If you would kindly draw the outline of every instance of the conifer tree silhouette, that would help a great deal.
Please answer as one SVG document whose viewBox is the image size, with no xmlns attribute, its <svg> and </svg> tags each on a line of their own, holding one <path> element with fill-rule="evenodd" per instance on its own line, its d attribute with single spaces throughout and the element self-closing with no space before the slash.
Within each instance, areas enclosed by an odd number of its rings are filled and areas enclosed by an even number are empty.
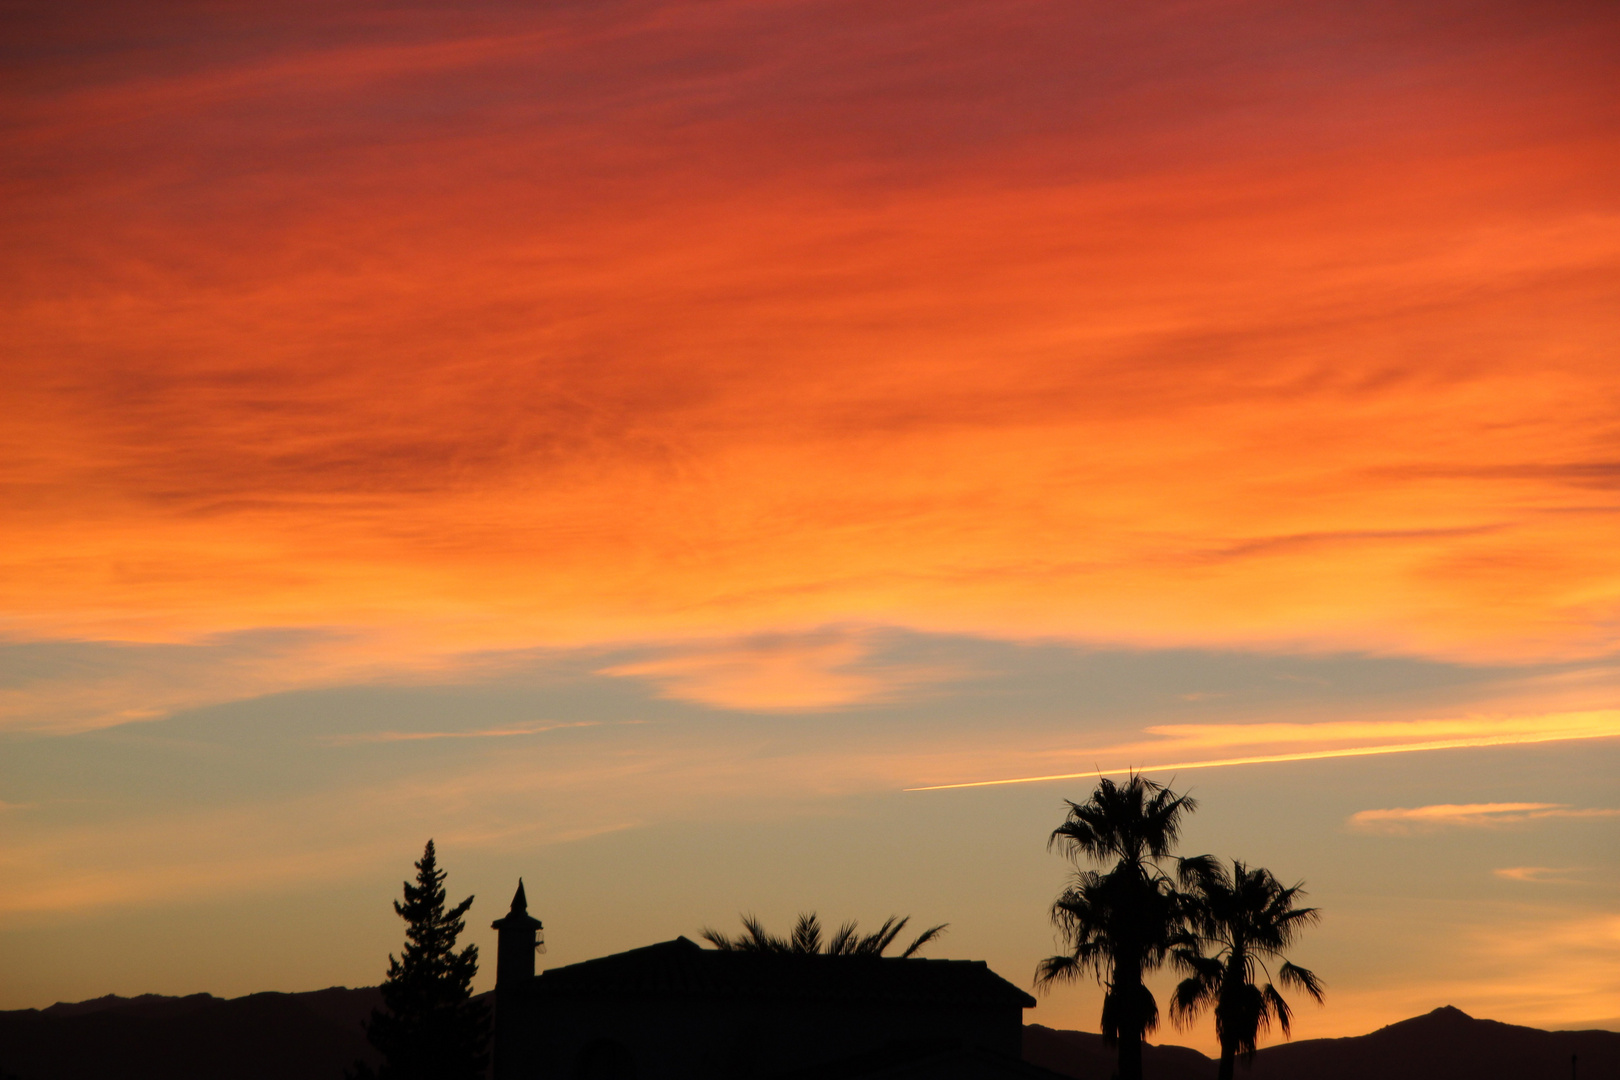
<svg viewBox="0 0 1620 1080">
<path fill-rule="evenodd" d="M 375 1011 L 366 1027 L 368 1041 L 384 1056 L 385 1062 L 376 1072 L 361 1064 L 349 1074 L 358 1080 L 374 1076 L 384 1080 L 481 1080 L 488 1068 L 489 1014 L 482 1002 L 471 1001 L 471 982 L 477 970 L 478 949 L 474 944 L 456 953 L 456 940 L 465 927 L 463 918 L 475 899 L 470 896 L 447 912 L 444 871 L 438 869 L 434 844 L 429 839 L 417 868 L 416 884 L 404 883 L 404 902 L 394 901 L 395 912 L 407 922 L 406 942 L 400 959 L 390 954 L 388 975 L 381 988 L 385 1008 Z"/>
</svg>

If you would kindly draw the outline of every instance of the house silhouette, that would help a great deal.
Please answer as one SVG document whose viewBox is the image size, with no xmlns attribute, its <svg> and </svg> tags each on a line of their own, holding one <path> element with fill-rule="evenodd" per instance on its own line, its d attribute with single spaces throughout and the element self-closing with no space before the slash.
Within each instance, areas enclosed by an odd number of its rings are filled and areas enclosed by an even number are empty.
<svg viewBox="0 0 1620 1080">
<path fill-rule="evenodd" d="M 535 974 L 535 955 L 541 922 L 529 915 L 521 880 L 509 913 L 492 925 L 499 933 L 495 998 L 494 1080 L 833 1080 L 907 1080 L 925 1077 L 946 1080 L 1043 1080 L 1056 1075 L 1021 1062 L 1022 1014 L 1036 1000 L 977 961 L 763 953 L 705 949 L 684 937 Z"/>
</svg>

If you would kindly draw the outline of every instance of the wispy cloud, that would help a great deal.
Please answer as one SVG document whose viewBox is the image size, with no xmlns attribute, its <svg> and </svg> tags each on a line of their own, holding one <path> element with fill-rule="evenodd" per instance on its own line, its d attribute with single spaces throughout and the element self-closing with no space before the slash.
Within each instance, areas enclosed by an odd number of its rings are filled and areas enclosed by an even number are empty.
<svg viewBox="0 0 1620 1080">
<path fill-rule="evenodd" d="M 17 112 L 0 153 L 34 163 L 8 192 L 6 462 L 7 542 L 0 554 L 0 606 L 26 636 L 196 639 L 247 623 L 411 627 L 471 650 L 748 632 L 846 619 L 1153 644 L 1291 642 L 1463 656 L 1572 656 L 1607 647 L 1602 608 L 1573 598 L 1609 595 L 1617 555 L 1572 505 L 1612 510 L 1612 279 L 1620 218 L 1595 192 L 1612 188 L 1606 6 L 1574 5 L 1554 27 L 1500 14 L 1465 34 L 1392 4 L 1334 5 L 1278 21 L 1245 4 L 1200 4 L 1168 22 L 1136 7 L 1022 2 L 1015 15 L 964 0 L 905 6 L 765 1 L 706 5 L 480 5 L 364 22 L 312 10 L 276 21 L 246 5 L 141 5 L 142 29 L 42 10 L 19 29 Z M 675 692 L 760 709 L 867 700 L 893 682 L 825 667 L 763 679 L 670 663 L 644 669 Z"/>
<path fill-rule="evenodd" d="M 330 628 L 264 627 L 177 641 L 0 640 L 0 730 L 70 733 L 159 718 L 181 710 L 221 702 L 344 682 L 363 682 L 386 670 L 398 682 L 438 669 L 435 659 L 363 631 L 342 632 Z"/>
<path fill-rule="evenodd" d="M 373 743 L 407 742 L 424 740 L 501 738 L 532 735 L 559 730 L 601 726 L 601 721 L 580 721 L 576 722 L 548 722 L 469 731 L 387 731 L 319 736 L 316 741 L 324 745 L 338 746 Z"/>
<path fill-rule="evenodd" d="M 1538 867 L 1508 867 L 1492 869 L 1493 875 L 1503 879 L 1524 882 L 1573 884 L 1579 879 L 1567 876 L 1578 872 L 1580 868 L 1572 867 L 1560 868 Z"/>
<path fill-rule="evenodd" d="M 38 821 L 0 847 L 0 913 L 7 915 L 178 903 L 293 884 L 305 888 L 375 873 L 431 835 L 442 844 L 501 849 L 558 843 L 626 828 L 626 809 L 599 795 L 606 788 L 646 779 L 653 770 L 640 760 L 605 762 L 510 755 L 459 771 L 394 776 L 375 784 L 268 798 L 198 813 L 170 808 L 118 814 L 96 823 Z"/>
<path fill-rule="evenodd" d="M 1526 802 L 1439 804 L 1409 808 L 1369 809 L 1357 812 L 1348 819 L 1348 826 L 1359 831 L 1403 833 L 1446 827 L 1492 827 L 1552 818 L 1602 818 L 1620 816 L 1620 809 L 1597 808 L 1579 809 L 1565 804 Z"/>
<path fill-rule="evenodd" d="M 1153 725 L 1144 730 L 1149 734 L 1163 737 L 1182 747 L 1276 746 L 1294 744 L 1377 744 L 1389 741 L 1417 743 L 1445 743 L 1457 740 L 1502 739 L 1509 742 L 1588 737 L 1620 736 L 1620 709 L 1510 716 L 1470 715 L 1434 718 L 1313 722 L 1283 722 Z"/>
<path fill-rule="evenodd" d="M 599 674 L 648 679 L 661 687 L 661 695 L 728 709 L 758 711 L 802 711 L 892 701 L 923 685 L 963 677 L 963 671 L 875 660 L 875 641 L 872 631 L 833 628 L 812 633 L 758 636 L 737 642 L 688 646 L 651 659 L 615 665 L 601 670 Z"/>
</svg>

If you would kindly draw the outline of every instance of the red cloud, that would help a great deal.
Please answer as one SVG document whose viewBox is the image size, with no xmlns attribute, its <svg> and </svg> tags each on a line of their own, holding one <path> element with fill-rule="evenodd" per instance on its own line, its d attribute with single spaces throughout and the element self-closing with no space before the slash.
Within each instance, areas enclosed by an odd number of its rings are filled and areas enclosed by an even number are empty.
<svg viewBox="0 0 1620 1080">
<path fill-rule="evenodd" d="M 179 637 L 264 623 L 403 625 L 465 645 L 673 631 L 723 634 L 844 619 L 1162 641 L 1287 641 L 1484 655 L 1565 655 L 1605 648 L 1620 566 L 1609 538 L 1620 237 L 1610 65 L 1620 25 L 1612 4 L 1483 4 L 1464 21 L 1398 4 L 1314 6 L 1220 3 L 1151 10 L 1068 3 L 751 3 L 402 8 L 388 16 L 306 7 L 142 5 L 139 20 L 43 14 L 20 26 L 6 129 L 4 458 L 9 533 L 0 599 L 22 632 Z"/>
</svg>

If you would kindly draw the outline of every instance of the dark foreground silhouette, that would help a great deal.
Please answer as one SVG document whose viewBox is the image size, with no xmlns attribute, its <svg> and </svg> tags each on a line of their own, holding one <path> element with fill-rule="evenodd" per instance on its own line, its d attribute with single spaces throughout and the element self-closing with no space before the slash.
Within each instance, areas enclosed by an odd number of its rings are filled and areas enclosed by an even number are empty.
<svg viewBox="0 0 1620 1080">
<path fill-rule="evenodd" d="M 380 1059 L 367 1042 L 360 1022 L 382 1003 L 378 988 L 334 988 L 299 994 L 261 993 L 228 1000 L 205 994 L 177 997 L 146 995 L 134 998 L 106 997 L 73 1004 L 56 1004 L 46 1009 L 0 1012 L 0 1077 L 35 1080 L 340 1080 L 344 1067 L 359 1059 L 374 1063 Z"/>
<path fill-rule="evenodd" d="M 0 1072 L 26 1080 L 157 1080 L 339 1080 L 346 1065 L 372 1054 L 359 1025 L 381 1001 L 377 988 L 333 989 L 300 994 L 265 993 L 229 1000 L 209 996 L 108 998 L 35 1010 L 0 1012 Z M 1569 1080 L 1571 1055 L 1579 1056 L 1578 1080 L 1607 1080 L 1620 1075 L 1620 1033 L 1603 1031 L 1551 1032 L 1476 1019 L 1449 1007 L 1357 1037 L 1300 1041 L 1260 1049 L 1251 1069 L 1238 1065 L 1239 1080 Z M 1024 1060 L 1077 1080 L 1109 1080 L 1118 1058 L 1098 1035 L 1029 1025 L 1024 1030 Z M 1218 1062 L 1191 1049 L 1150 1044 L 1143 1059 L 1146 1080 L 1214 1080 Z"/>
<path fill-rule="evenodd" d="M 406 922 L 406 940 L 400 957 L 390 954 L 387 976 L 379 989 L 383 1006 L 372 1014 L 365 1026 L 368 1040 L 384 1061 L 379 1070 L 366 1061 L 357 1061 L 348 1074 L 349 1080 L 482 1080 L 489 1072 L 490 1015 L 487 1001 L 473 995 L 472 982 L 478 970 L 478 946 L 469 944 L 458 951 L 457 940 L 466 928 L 464 918 L 475 900 L 471 895 L 453 907 L 447 907 L 446 872 L 438 867 L 435 844 L 430 837 L 416 866 L 416 883 L 403 882 L 403 901 L 393 901 L 394 912 Z"/>
<path fill-rule="evenodd" d="M 1604 1031 L 1551 1032 L 1473 1018 L 1453 1007 L 1444 1007 L 1361 1036 L 1285 1043 L 1261 1049 L 1248 1069 L 1240 1061 L 1235 1072 L 1238 1080 L 1563 1080 L 1571 1080 L 1571 1055 L 1578 1056 L 1578 1080 L 1606 1080 L 1620 1075 L 1620 1033 Z M 1079 1080 L 1107 1080 L 1114 1073 L 1116 1054 L 1098 1035 L 1025 1026 L 1024 1060 Z M 1191 1049 L 1175 1046 L 1148 1046 L 1143 1057 L 1145 1080 L 1214 1080 L 1219 1063 Z"/>
</svg>

